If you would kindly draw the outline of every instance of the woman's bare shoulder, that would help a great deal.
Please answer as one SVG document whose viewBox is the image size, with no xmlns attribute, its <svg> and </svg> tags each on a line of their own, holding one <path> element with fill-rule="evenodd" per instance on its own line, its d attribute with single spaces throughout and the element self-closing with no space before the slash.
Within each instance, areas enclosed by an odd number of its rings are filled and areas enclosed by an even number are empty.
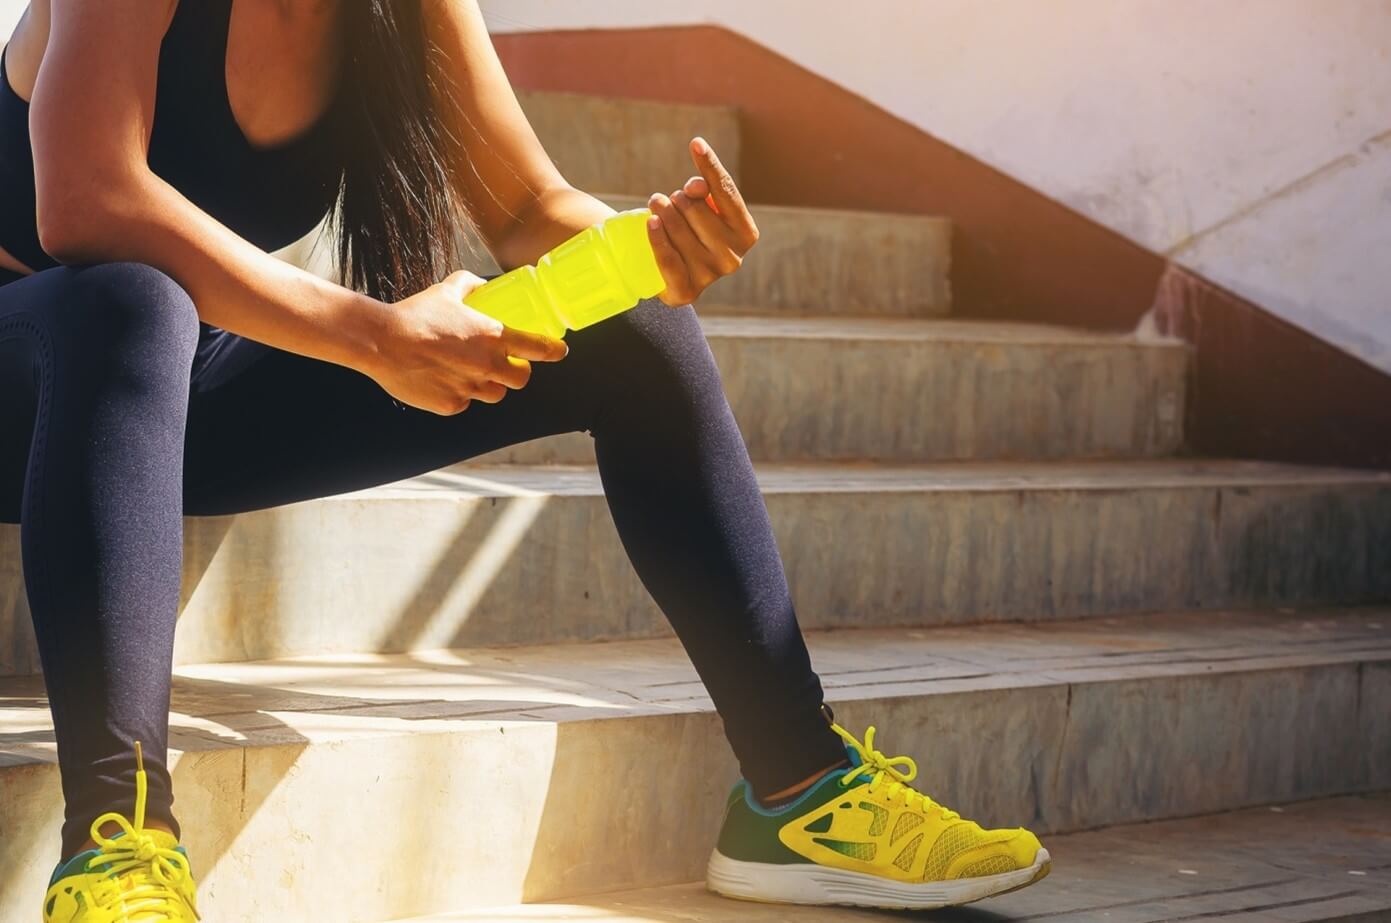
<svg viewBox="0 0 1391 923">
<path fill-rule="evenodd" d="M 49 41 L 54 15 L 70 16 L 80 24 L 84 7 L 94 3 L 109 3 L 111 0 L 29 0 L 6 46 L 5 65 L 10 84 L 23 99 L 31 99 L 41 63 Z M 179 0 L 142 0 L 150 6 L 162 8 L 165 14 L 162 18 L 163 27 L 167 29 Z"/>
</svg>

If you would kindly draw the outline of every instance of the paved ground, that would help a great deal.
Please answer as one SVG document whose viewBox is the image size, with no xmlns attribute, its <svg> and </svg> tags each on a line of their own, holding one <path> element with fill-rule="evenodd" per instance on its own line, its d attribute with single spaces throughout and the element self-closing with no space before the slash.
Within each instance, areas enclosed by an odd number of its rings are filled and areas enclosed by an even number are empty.
<svg viewBox="0 0 1391 923">
<path fill-rule="evenodd" d="M 740 903 L 712 895 L 696 884 L 611 894 L 579 902 L 548 904 L 422 918 L 415 923 L 582 921 L 589 923 L 774 923 L 780 921 L 928 920 L 943 923 L 1034 923 L 1157 923 L 1161 921 L 1219 921 L 1223 923 L 1294 923 L 1298 921 L 1391 921 L 1391 795 L 1334 799 L 1048 838 L 1046 844 L 1055 858 L 1053 874 L 1032 888 L 963 908 L 917 913 L 858 911 L 841 908 L 810 909 Z"/>
</svg>

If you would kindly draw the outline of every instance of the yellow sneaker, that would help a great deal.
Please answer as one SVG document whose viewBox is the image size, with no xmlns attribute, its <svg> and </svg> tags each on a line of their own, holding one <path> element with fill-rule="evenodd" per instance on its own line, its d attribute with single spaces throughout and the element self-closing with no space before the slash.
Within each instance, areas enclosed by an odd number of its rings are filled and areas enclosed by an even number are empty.
<svg viewBox="0 0 1391 923">
<path fill-rule="evenodd" d="M 845 741 L 852 766 L 830 772 L 791 803 L 772 811 L 759 805 L 744 779 L 732 790 L 721 834 L 707 866 L 707 886 L 717 893 L 740 899 L 803 904 L 838 904 L 864 907 L 929 909 L 962 904 L 1025 887 L 1048 875 L 1051 857 L 1033 834 L 1023 828 L 986 830 L 907 785 L 918 774 L 915 762 L 906 756 L 890 758 L 873 748 L 875 728 L 869 727 L 863 744 L 834 722 L 830 725 Z"/>
<path fill-rule="evenodd" d="M 92 823 L 91 836 L 97 847 L 74 856 L 55 870 L 43 906 L 43 923 L 193 923 L 199 918 L 196 908 L 196 888 L 186 852 L 169 832 L 144 828 L 147 782 L 140 745 L 137 741 L 136 804 L 133 824 L 119 813 L 107 813 Z M 102 836 L 100 829 L 112 821 L 122 829 L 110 838 Z"/>
</svg>

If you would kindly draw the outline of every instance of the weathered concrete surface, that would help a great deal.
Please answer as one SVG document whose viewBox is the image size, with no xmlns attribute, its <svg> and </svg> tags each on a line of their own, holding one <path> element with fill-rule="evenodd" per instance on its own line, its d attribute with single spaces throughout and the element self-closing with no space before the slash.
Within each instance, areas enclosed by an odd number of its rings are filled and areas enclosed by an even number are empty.
<svg viewBox="0 0 1391 923">
<path fill-rule="evenodd" d="M 363 655 L 179 668 L 174 697 L 177 808 L 202 879 L 208 919 L 366 921 L 692 880 L 700 875 L 735 768 L 696 673 L 675 641 L 471 650 L 392 656 Z M 1365 752 L 1391 738 L 1389 687 L 1358 682 L 1391 663 L 1391 609 L 1304 613 L 1201 613 L 1030 625 L 811 634 L 809 646 L 839 720 L 857 733 L 874 722 L 881 748 L 919 759 L 921 789 L 987 824 L 1026 824 L 1046 833 L 1391 788 L 1391 752 Z M 37 678 L 0 679 L 0 830 L 0 919 L 22 919 L 34 909 L 53 860 L 60 809 L 51 727 Z M 372 848 L 345 863 L 350 843 Z M 282 885 L 247 889 L 247 880 Z"/>
<path fill-rule="evenodd" d="M 688 150 L 691 139 L 699 135 L 707 140 L 735 180 L 739 182 L 742 140 L 736 107 L 699 105 L 517 89 L 517 97 L 541 143 L 569 184 L 593 194 L 623 194 L 645 198 L 656 192 L 671 194 L 697 171 Z"/>
<path fill-rule="evenodd" d="M 1250 923 L 1341 921 L 1348 923 L 1383 923 L 1391 918 L 1391 797 L 1381 795 L 1334 799 L 1053 837 L 1047 844 L 1054 861 L 1052 874 L 1038 885 L 965 908 L 923 914 L 858 911 L 845 908 L 801 908 L 732 902 L 709 892 L 699 883 L 603 895 L 576 902 L 536 904 L 434 915 L 397 923 L 540 923 L 559 920 L 597 923 L 758 923 L 920 920 L 947 923 L 1021 923 L 1046 920 L 1064 923 L 1163 923 L 1167 921 L 1217 920 Z"/>
<path fill-rule="evenodd" d="M 736 313 L 932 317 L 948 314 L 951 306 L 950 271 L 952 222 L 942 217 L 748 203 L 761 235 L 737 272 L 714 283 L 697 301 L 704 312 L 716 313 L 726 304 Z M 646 197 L 600 196 L 602 200 L 617 210 L 646 206 Z"/>
<path fill-rule="evenodd" d="M 1027 464 L 761 466 L 759 475 L 800 618 L 810 628 L 928 625 L 1011 619 L 1045 619 L 1170 609 L 1370 603 L 1391 600 L 1391 474 L 1299 468 L 1256 463 L 1154 461 Z M 311 653 L 410 650 L 452 646 L 654 637 L 669 633 L 664 619 L 638 579 L 619 540 L 596 473 L 592 469 L 458 466 L 380 488 L 238 516 L 186 519 L 184 611 L 176 643 L 178 662 L 251 660 Z M 0 672 L 37 670 L 19 572 L 18 529 L 0 528 Z"/>
<path fill-rule="evenodd" d="M 766 318 L 711 315 L 701 321 L 751 457 L 757 461 L 874 460 L 904 462 L 977 459 L 1021 459 L 1167 456 L 1182 450 L 1188 348 L 1177 342 L 1140 342 L 1133 338 L 1030 325 L 871 318 Z M 590 464 L 594 461 L 593 439 L 584 432 L 527 442 L 479 457 L 478 462 Z"/>
</svg>

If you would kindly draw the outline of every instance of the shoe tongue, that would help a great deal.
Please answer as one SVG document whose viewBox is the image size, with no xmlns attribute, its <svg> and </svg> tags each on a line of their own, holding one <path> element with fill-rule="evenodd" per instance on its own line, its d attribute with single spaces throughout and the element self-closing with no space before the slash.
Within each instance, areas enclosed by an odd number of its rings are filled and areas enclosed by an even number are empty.
<svg viewBox="0 0 1391 923">
<path fill-rule="evenodd" d="M 847 745 L 845 749 L 852 768 L 858 767 L 864 763 L 860 753 L 856 748 Z"/>
</svg>

